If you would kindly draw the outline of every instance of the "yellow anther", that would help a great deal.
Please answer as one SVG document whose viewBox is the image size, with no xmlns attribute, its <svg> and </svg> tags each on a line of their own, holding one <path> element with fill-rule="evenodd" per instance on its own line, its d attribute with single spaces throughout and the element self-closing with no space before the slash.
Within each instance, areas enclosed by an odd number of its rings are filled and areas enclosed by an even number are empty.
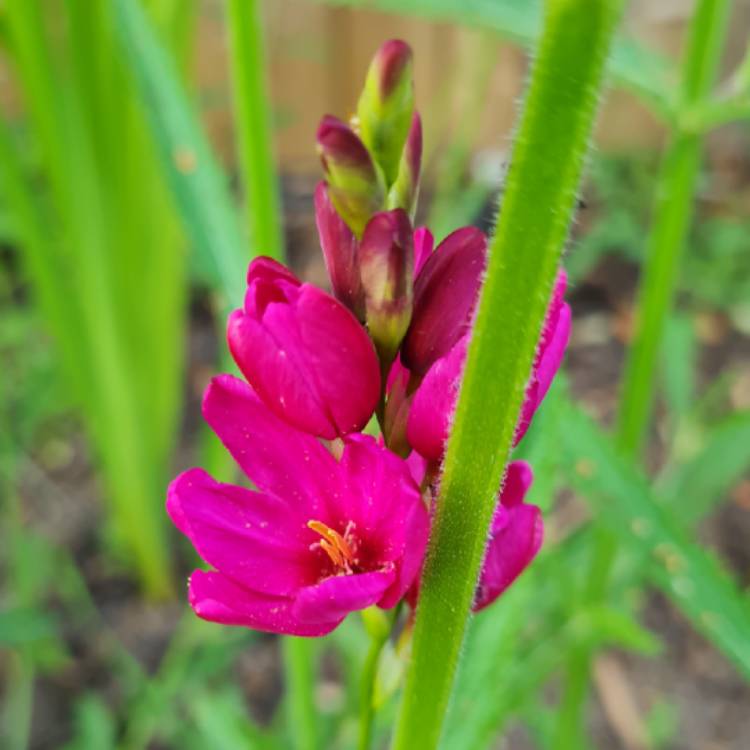
<svg viewBox="0 0 750 750">
<path fill-rule="evenodd" d="M 326 553 L 337 568 L 349 570 L 354 562 L 354 554 L 347 540 L 343 536 L 320 521 L 310 520 L 307 525 L 311 529 L 317 533 L 322 537 L 321 541 L 317 543 Z"/>
</svg>

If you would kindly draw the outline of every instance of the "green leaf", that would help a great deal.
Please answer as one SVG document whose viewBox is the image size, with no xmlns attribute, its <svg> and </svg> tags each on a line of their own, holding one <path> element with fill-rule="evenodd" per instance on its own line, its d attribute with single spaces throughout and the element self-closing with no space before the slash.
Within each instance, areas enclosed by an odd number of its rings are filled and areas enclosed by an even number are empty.
<svg viewBox="0 0 750 750">
<path fill-rule="evenodd" d="M 638 547 L 651 558 L 650 575 L 691 621 L 695 628 L 719 648 L 746 677 L 750 677 L 750 607 L 747 599 L 714 558 L 697 544 L 691 543 L 657 502 L 645 479 L 618 454 L 611 441 L 578 409 L 570 405 L 565 410 L 566 430 L 561 433 L 562 446 L 570 465 L 578 467 L 576 482 L 584 497 L 595 509 L 623 546 Z"/>
<path fill-rule="evenodd" d="M 271 103 L 267 88 L 260 0 L 229 0 L 227 24 L 231 43 L 231 63 L 236 136 L 239 146 L 245 196 L 245 214 L 251 240 L 251 254 L 263 254 L 281 260 L 284 255 L 282 224 L 278 181 L 275 174 L 273 140 L 271 129 Z"/>
<path fill-rule="evenodd" d="M 93 748 L 100 750 L 107 750 L 116 748 L 116 730 L 114 718 L 101 698 L 95 695 L 87 695 L 76 702 L 75 709 L 75 735 L 73 740 L 65 746 L 65 750 L 89 750 Z"/>
<path fill-rule="evenodd" d="M 43 639 L 55 634 L 56 630 L 56 624 L 54 618 L 41 610 L 24 608 L 17 608 L 0 613 L 0 646 L 7 647 L 14 647 Z"/>
<path fill-rule="evenodd" d="M 546 21 L 510 165 L 505 196 L 489 254 L 489 260 L 443 470 L 417 608 L 412 654 L 394 748 L 434 748 L 439 740 L 493 510 L 557 268 L 569 226 L 602 81 L 604 62 L 620 7 L 617 1 L 552 0 L 548 5 Z M 539 206 L 546 212 L 540 220 Z"/>
<path fill-rule="evenodd" d="M 660 485 L 660 492 L 670 500 L 673 508 L 689 518 L 696 520 L 703 516 L 722 497 L 728 492 L 734 482 L 738 481 L 750 465 L 750 410 L 732 415 L 713 427 L 704 438 L 699 452 L 690 460 L 672 469 Z"/>
<path fill-rule="evenodd" d="M 160 43 L 137 0 L 112 0 L 116 11 L 116 32 L 132 72 L 152 128 L 164 167 L 183 221 L 214 287 L 222 294 L 224 307 L 235 304 L 244 294 L 244 270 L 249 259 L 223 175 L 202 132 L 173 62 Z"/>
</svg>

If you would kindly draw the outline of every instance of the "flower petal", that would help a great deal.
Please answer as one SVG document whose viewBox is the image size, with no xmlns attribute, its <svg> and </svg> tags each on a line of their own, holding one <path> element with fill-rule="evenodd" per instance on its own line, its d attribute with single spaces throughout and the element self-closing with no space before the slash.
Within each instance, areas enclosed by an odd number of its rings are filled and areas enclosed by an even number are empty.
<svg viewBox="0 0 750 750">
<path fill-rule="evenodd" d="M 412 320 L 402 348 L 402 360 L 407 367 L 418 374 L 425 374 L 436 360 L 446 355 L 458 340 L 469 330 L 472 312 L 475 306 L 485 264 L 487 243 L 485 235 L 475 227 L 465 227 L 455 231 L 446 238 L 424 264 L 415 282 Z"/>
<path fill-rule="evenodd" d="M 493 519 L 487 548 L 473 607 L 476 612 L 489 605 L 503 593 L 527 567 L 539 551 L 543 538 L 543 524 L 541 512 L 536 506 L 523 503 L 523 498 L 531 482 L 531 469 L 525 462 L 515 461 L 509 464 L 505 482 Z"/>
<path fill-rule="evenodd" d="M 302 589 L 298 592 L 293 607 L 293 614 L 300 622 L 312 624 L 325 623 L 342 619 L 350 612 L 364 609 L 377 603 L 396 576 L 393 571 L 376 571 L 359 574 L 334 576 L 326 579 L 317 584 Z"/>
<path fill-rule="evenodd" d="M 326 267 L 334 296 L 355 313 L 360 320 L 364 320 L 364 304 L 359 269 L 357 241 L 350 229 L 341 218 L 331 202 L 325 182 L 319 182 L 315 191 L 315 211 L 317 227 Z"/>
<path fill-rule="evenodd" d="M 411 446 L 423 456 L 432 461 L 438 461 L 442 458 L 456 401 L 468 343 L 468 336 L 464 336 L 447 355 L 437 360 L 428 371 L 413 398 L 407 425 L 407 437 Z"/>
<path fill-rule="evenodd" d="M 288 425 L 269 410 L 248 384 L 231 375 L 220 375 L 211 381 L 204 396 L 203 407 L 204 417 L 243 470 L 259 489 L 284 497 L 290 504 L 297 503 L 315 513 L 323 514 L 329 488 L 336 486 L 337 468 L 336 460 L 317 439 Z"/>
<path fill-rule="evenodd" d="M 522 405 L 514 440 L 514 445 L 518 444 L 525 434 L 536 411 L 543 401 L 562 362 L 569 339 L 571 327 L 571 309 L 563 300 L 567 278 L 564 270 L 559 270 L 543 327 L 529 382 L 527 386 L 524 401 Z"/>
<path fill-rule="evenodd" d="M 350 312 L 336 300 L 310 285 L 304 284 L 296 308 L 300 338 L 306 350 L 309 369 L 304 375 L 314 379 L 321 403 L 325 404 L 330 419 L 340 435 L 362 429 L 373 415 L 380 393 L 380 373 L 376 352 L 366 332 Z"/>
<path fill-rule="evenodd" d="M 531 467 L 526 461 L 520 460 L 516 460 L 509 463 L 504 480 L 500 497 L 500 503 L 503 507 L 510 508 L 520 505 L 523 501 L 533 481 L 533 472 Z"/>
<path fill-rule="evenodd" d="M 255 492 L 235 485 L 218 483 L 201 469 L 192 469 L 180 475 L 171 483 L 168 491 L 167 510 L 180 530 L 190 539 L 199 555 L 210 565 L 250 589 L 276 596 L 285 596 L 317 579 L 319 569 L 310 551 L 310 532 L 307 526 L 308 518 L 303 509 L 271 495 Z"/>
<path fill-rule="evenodd" d="M 426 547 L 429 530 L 429 516 L 408 464 L 369 436 L 357 435 L 347 437 L 340 463 L 343 487 L 342 500 L 347 505 L 341 512 L 355 524 L 355 534 L 369 540 L 367 549 L 362 552 L 371 567 L 391 562 L 395 565 L 395 578 L 378 605 L 388 608 L 400 600 L 419 572 Z"/>
<path fill-rule="evenodd" d="M 291 305 L 271 303 L 267 308 L 262 322 L 240 311 L 235 311 L 230 315 L 227 334 L 230 350 L 241 371 L 266 404 L 280 417 L 302 430 L 331 439 L 337 436 L 335 428 L 331 423 L 330 416 L 316 389 L 316 383 L 310 380 L 307 352 L 299 336 L 298 319 Z"/>
<path fill-rule="evenodd" d="M 431 257 L 433 251 L 434 241 L 432 233 L 425 227 L 420 227 L 415 230 L 413 239 L 414 249 L 414 261 L 415 265 L 414 272 L 415 279 L 427 260 Z"/>
<path fill-rule="evenodd" d="M 247 590 L 221 573 L 196 570 L 191 576 L 189 584 L 189 601 L 196 614 L 203 619 L 228 625 L 237 625 L 263 631 L 296 636 L 321 636 L 330 632 L 340 624 L 342 618 L 328 621 L 320 620 L 313 624 L 301 622 L 293 613 L 292 600 L 287 598 L 271 597 Z"/>
</svg>

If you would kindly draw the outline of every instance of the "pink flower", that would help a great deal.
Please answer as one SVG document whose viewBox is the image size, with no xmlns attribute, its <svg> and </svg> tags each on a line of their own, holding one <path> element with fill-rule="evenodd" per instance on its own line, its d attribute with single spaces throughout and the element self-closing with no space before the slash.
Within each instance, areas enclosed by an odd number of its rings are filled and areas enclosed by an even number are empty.
<svg viewBox="0 0 750 750">
<path fill-rule="evenodd" d="M 436 360 L 446 355 L 457 342 L 469 329 L 485 264 L 487 244 L 484 234 L 476 228 L 465 227 L 450 234 L 432 254 L 420 248 L 416 253 L 420 269 L 415 281 L 412 319 L 402 347 L 401 358 L 406 367 L 421 375 L 425 374 Z M 431 248 L 432 236 L 420 239 Z"/>
<path fill-rule="evenodd" d="M 428 531 L 428 517 L 418 489 L 405 462 L 367 436 L 353 435 L 344 439 L 343 453 L 338 461 L 316 438 L 290 427 L 271 412 L 245 382 L 226 374 L 213 379 L 205 394 L 203 410 L 205 418 L 259 491 L 217 482 L 199 468 L 180 474 L 168 488 L 167 511 L 178 529 L 188 537 L 202 558 L 215 570 L 193 572 L 189 585 L 189 601 L 199 618 L 283 634 L 321 636 L 333 630 L 349 612 L 373 606 L 393 608 L 414 581 L 423 560 Z"/>
<path fill-rule="evenodd" d="M 329 439 L 360 430 L 373 414 L 380 392 L 380 375 L 376 352 L 366 332 L 349 310 L 331 296 L 308 284 L 302 284 L 290 271 L 271 259 L 259 257 L 250 264 L 244 308 L 231 313 L 228 324 L 228 339 L 230 350 L 241 371 L 268 407 L 292 425 L 318 436 Z"/>
<path fill-rule="evenodd" d="M 508 466 L 504 483 L 490 529 L 490 535 L 473 607 L 475 613 L 491 604 L 508 588 L 533 560 L 540 549 L 543 539 L 543 525 L 541 513 L 538 507 L 523 502 L 533 478 L 531 467 L 525 461 L 513 461 Z"/>
<path fill-rule="evenodd" d="M 443 356 L 434 362 L 413 397 L 407 423 L 407 437 L 410 445 L 428 459 L 436 462 L 441 459 L 449 432 L 450 422 L 455 406 L 469 338 L 468 334 L 461 339 Z M 518 443 L 525 433 L 535 412 L 543 400 L 562 361 L 569 337 L 571 320 L 570 308 L 563 300 L 566 283 L 566 274 L 562 270 L 558 275 L 545 321 L 513 444 Z"/>
<path fill-rule="evenodd" d="M 543 523 L 540 508 L 523 502 L 533 479 L 531 467 L 524 461 L 512 461 L 508 465 L 491 524 L 489 536 L 472 609 L 477 612 L 491 604 L 511 585 L 533 560 L 541 547 L 543 539 Z M 426 462 L 413 452 L 408 462 L 416 481 L 420 481 L 426 470 Z M 411 606 L 416 607 L 419 589 L 419 578 L 406 595 Z"/>
</svg>

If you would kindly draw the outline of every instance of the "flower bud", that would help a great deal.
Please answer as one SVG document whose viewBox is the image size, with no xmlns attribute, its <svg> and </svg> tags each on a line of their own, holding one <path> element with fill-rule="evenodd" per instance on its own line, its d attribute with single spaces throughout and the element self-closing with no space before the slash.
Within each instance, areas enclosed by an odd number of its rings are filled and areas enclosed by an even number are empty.
<svg viewBox="0 0 750 750">
<path fill-rule="evenodd" d="M 382 169 L 388 186 L 396 182 L 402 153 L 412 119 L 414 104 L 412 55 L 410 47 L 402 40 L 390 40 L 383 44 L 373 58 L 358 105 L 357 114 L 361 137 Z"/>
<path fill-rule="evenodd" d="M 422 149 L 422 129 L 419 114 L 415 112 L 412 118 L 412 123 L 401 156 L 397 178 L 390 190 L 388 198 L 388 208 L 403 208 L 409 215 L 413 222 L 415 214 L 419 189 Z"/>
<path fill-rule="evenodd" d="M 332 116 L 326 116 L 322 120 L 317 133 L 317 146 L 328 183 L 330 199 L 338 212 L 357 238 L 361 238 L 365 226 L 372 215 L 383 208 L 385 197 L 385 191 L 382 175 L 364 144 L 349 126 Z"/>
<path fill-rule="evenodd" d="M 373 414 L 379 397 L 381 381 L 376 353 L 363 327 L 340 302 L 309 284 L 303 284 L 288 270 L 269 258 L 258 258 L 251 263 L 248 273 L 248 287 L 243 308 L 235 311 L 229 317 L 227 334 L 230 350 L 241 371 L 263 402 L 280 418 L 301 430 L 326 439 L 331 439 L 361 430 Z"/>
<path fill-rule="evenodd" d="M 326 267 L 334 296 L 353 312 L 360 321 L 364 322 L 364 299 L 360 277 L 357 241 L 350 229 L 338 214 L 329 197 L 328 188 L 324 182 L 320 182 L 315 189 L 315 211 L 317 227 Z"/>
<path fill-rule="evenodd" d="M 486 260 L 487 239 L 479 229 L 466 227 L 455 231 L 445 239 L 424 263 L 416 279 L 414 287 L 414 306 L 411 324 L 403 345 L 401 355 L 405 366 L 420 375 L 425 374 L 434 362 L 448 353 L 456 343 L 469 329 Z"/>
<path fill-rule="evenodd" d="M 412 228 L 406 212 L 401 209 L 376 214 L 366 227 L 360 247 L 360 270 L 365 299 L 366 323 L 383 365 L 390 365 L 409 325 L 412 307 L 413 253 Z"/>
</svg>

